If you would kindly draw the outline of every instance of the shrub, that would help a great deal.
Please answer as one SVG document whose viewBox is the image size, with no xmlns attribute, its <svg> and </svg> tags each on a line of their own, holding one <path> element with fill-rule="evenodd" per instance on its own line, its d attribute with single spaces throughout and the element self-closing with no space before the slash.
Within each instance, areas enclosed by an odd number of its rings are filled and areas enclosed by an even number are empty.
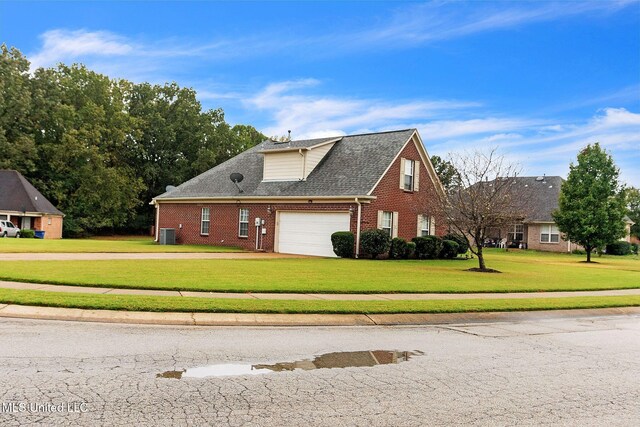
<svg viewBox="0 0 640 427">
<path fill-rule="evenodd" d="M 34 238 L 35 236 L 35 231 L 30 229 L 24 229 L 20 230 L 20 237 L 23 238 Z"/>
<path fill-rule="evenodd" d="M 639 246 L 637 243 L 632 243 L 631 245 L 631 249 L 632 253 L 638 255 L 639 249 L 640 244 Z"/>
<path fill-rule="evenodd" d="M 416 244 L 413 242 L 407 242 L 407 250 L 406 252 L 407 258 L 411 258 L 414 257 L 416 248 Z"/>
<path fill-rule="evenodd" d="M 408 258 L 408 249 L 406 240 L 396 237 L 391 240 L 391 246 L 389 252 L 389 258 L 394 259 L 404 259 Z"/>
<path fill-rule="evenodd" d="M 456 241 L 450 240 L 443 240 L 442 242 L 441 249 L 439 255 L 440 258 L 449 259 L 455 258 L 458 255 L 459 245 Z"/>
<path fill-rule="evenodd" d="M 363 252 L 370 255 L 374 259 L 381 254 L 386 254 L 390 248 L 391 240 L 389 236 L 385 231 L 378 229 L 370 229 L 362 232 L 360 240 L 361 247 Z"/>
<path fill-rule="evenodd" d="M 606 253 L 610 255 L 627 255 L 631 254 L 631 243 L 624 241 L 617 241 L 612 243 L 611 243 L 606 246 Z"/>
<path fill-rule="evenodd" d="M 355 238 L 353 233 L 348 231 L 340 231 L 338 232 L 334 232 L 331 236 L 331 241 L 333 246 L 333 250 L 336 255 L 342 258 L 354 258 L 354 250 Z"/>
<path fill-rule="evenodd" d="M 447 234 L 442 237 L 443 241 L 449 240 L 452 241 L 456 242 L 458 245 L 458 254 L 465 254 L 469 249 L 469 245 L 465 237 L 458 234 L 452 233 L 448 233 L 450 234 Z"/>
<path fill-rule="evenodd" d="M 422 259 L 433 259 L 437 258 L 440 252 L 441 248 L 441 239 L 435 236 L 426 236 L 422 237 L 416 237 L 411 240 L 416 244 L 415 254 L 417 258 Z"/>
</svg>

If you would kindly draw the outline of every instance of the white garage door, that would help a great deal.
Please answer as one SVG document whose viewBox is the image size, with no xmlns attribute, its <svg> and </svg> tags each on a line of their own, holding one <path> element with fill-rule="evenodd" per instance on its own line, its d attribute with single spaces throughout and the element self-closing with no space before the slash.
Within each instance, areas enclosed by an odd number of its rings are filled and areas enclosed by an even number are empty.
<svg viewBox="0 0 640 427">
<path fill-rule="evenodd" d="M 348 212 L 341 213 L 334 212 L 330 213 L 322 212 L 279 212 L 278 241 L 277 251 L 281 253 L 312 255 L 330 257 L 335 257 L 332 247 L 331 234 L 337 231 L 350 231 L 350 216 Z"/>
</svg>

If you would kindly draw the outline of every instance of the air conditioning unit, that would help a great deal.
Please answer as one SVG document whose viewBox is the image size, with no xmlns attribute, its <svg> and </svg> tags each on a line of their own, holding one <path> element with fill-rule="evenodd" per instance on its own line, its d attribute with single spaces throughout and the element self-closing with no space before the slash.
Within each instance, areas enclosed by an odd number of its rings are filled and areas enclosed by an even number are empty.
<svg viewBox="0 0 640 427">
<path fill-rule="evenodd" d="M 176 230 L 173 228 L 162 228 L 158 231 L 160 231 L 159 238 L 159 243 L 162 245 L 175 245 L 176 243 Z"/>
</svg>

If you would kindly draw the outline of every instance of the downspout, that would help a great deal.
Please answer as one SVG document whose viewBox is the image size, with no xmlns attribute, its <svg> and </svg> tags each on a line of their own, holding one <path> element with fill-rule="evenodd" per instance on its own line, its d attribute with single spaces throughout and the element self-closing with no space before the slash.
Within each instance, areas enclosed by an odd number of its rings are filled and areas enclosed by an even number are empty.
<svg viewBox="0 0 640 427">
<path fill-rule="evenodd" d="M 360 234 L 361 228 L 361 208 L 362 206 L 358 198 L 355 198 L 355 202 L 358 206 L 357 218 L 356 237 L 356 246 L 355 257 L 358 258 L 359 256 Z"/>
<path fill-rule="evenodd" d="M 159 241 L 159 205 L 156 201 L 156 203 L 154 203 L 156 212 L 155 225 L 155 236 L 154 241 L 157 242 Z"/>
<path fill-rule="evenodd" d="M 302 173 L 301 180 L 305 180 L 306 179 L 305 175 L 306 169 L 306 158 L 305 154 L 302 149 L 297 150 L 302 157 Z"/>
</svg>

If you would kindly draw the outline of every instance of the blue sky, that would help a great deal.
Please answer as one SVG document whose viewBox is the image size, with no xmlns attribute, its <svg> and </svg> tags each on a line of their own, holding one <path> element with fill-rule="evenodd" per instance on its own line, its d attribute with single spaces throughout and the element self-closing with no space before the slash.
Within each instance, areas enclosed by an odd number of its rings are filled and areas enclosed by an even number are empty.
<svg viewBox="0 0 640 427">
<path fill-rule="evenodd" d="M 429 153 L 444 156 L 454 151 L 496 147 L 510 159 L 521 163 L 524 175 L 565 175 L 580 148 L 597 140 L 612 153 L 625 182 L 640 187 L 640 1 L 556 2 L 235 2 L 0 2 L 0 7 L 0 41 L 19 48 L 37 66 L 79 62 L 110 76 L 157 83 L 172 81 L 195 88 L 205 108 L 224 108 L 228 122 L 251 124 L 267 135 L 283 135 L 291 128 L 294 139 L 414 127 L 418 128 Z"/>
</svg>

